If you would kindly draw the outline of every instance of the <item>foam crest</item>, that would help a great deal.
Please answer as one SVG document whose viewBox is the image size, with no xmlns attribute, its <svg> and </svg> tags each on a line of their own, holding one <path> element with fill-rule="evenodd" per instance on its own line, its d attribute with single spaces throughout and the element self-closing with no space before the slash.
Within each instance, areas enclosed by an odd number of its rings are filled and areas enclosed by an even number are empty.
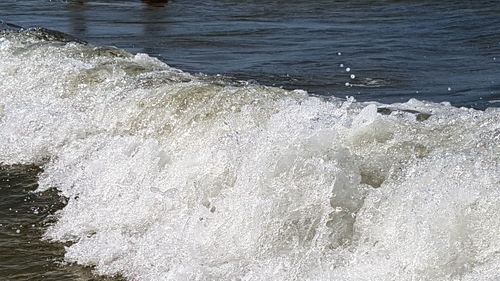
<svg viewBox="0 0 500 281">
<path fill-rule="evenodd" d="M 50 240 L 71 242 L 66 254 L 67 261 L 96 267 L 97 273 L 109 275 L 120 274 L 132 280 L 489 280 L 499 278 L 500 246 L 497 234 L 500 229 L 500 112 L 495 109 L 480 111 L 412 100 L 406 103 L 389 105 L 359 103 L 352 100 L 313 97 L 302 91 L 290 91 L 257 85 L 233 84 L 186 74 L 146 55 L 131 55 L 120 50 L 56 41 L 31 34 L 5 32 L 0 41 L 0 95 L 0 163 L 35 163 L 44 166 L 39 188 L 57 187 L 69 201 L 45 235 Z"/>
</svg>

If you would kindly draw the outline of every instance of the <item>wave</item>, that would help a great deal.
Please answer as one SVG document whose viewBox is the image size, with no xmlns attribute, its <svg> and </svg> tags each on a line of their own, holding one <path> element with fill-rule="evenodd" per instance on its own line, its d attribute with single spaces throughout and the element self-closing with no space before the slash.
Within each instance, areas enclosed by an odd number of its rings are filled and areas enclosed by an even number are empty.
<svg viewBox="0 0 500 281">
<path fill-rule="evenodd" d="M 0 38 L 0 164 L 36 164 L 44 167 L 40 179 L 40 190 L 56 187 L 69 200 L 45 235 L 47 239 L 69 243 L 65 257 L 66 261 L 94 267 L 100 275 L 121 275 L 131 280 L 489 280 L 500 278 L 500 241 L 497 236 L 500 225 L 500 110 L 493 108 L 482 111 L 414 100 L 399 104 L 360 103 L 351 98 L 345 99 L 314 97 L 301 90 L 292 91 L 252 84 L 226 82 L 218 78 L 190 75 L 144 54 L 132 55 L 122 50 L 63 40 L 42 30 L 2 31 Z"/>
</svg>

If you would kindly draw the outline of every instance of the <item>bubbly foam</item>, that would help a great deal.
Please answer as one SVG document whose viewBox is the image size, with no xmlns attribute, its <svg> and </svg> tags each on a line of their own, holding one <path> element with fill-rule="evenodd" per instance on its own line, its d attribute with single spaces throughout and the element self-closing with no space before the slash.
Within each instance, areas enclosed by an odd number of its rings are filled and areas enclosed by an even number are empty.
<svg viewBox="0 0 500 281">
<path fill-rule="evenodd" d="M 35 32 L 3 32 L 0 41 L 0 163 L 33 163 L 44 166 L 40 181 L 40 190 L 55 186 L 68 198 L 68 204 L 59 214 L 58 221 L 45 234 L 49 240 L 71 242 L 66 254 L 67 261 L 96 267 L 97 273 L 108 275 L 120 274 L 131 280 L 494 280 L 500 278 L 500 164 L 500 112 L 497 108 L 480 111 L 412 100 L 403 104 L 384 105 L 310 96 L 306 93 L 256 85 L 238 85 L 186 74 L 144 54 L 132 55 L 120 50 L 52 40 Z"/>
</svg>

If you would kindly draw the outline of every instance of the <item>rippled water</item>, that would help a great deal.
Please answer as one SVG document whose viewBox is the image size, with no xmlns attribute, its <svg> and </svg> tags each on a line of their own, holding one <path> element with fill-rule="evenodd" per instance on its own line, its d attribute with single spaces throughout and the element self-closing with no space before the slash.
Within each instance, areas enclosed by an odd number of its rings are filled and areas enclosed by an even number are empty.
<svg viewBox="0 0 500 281">
<path fill-rule="evenodd" d="M 42 1 L 36 0 L 16 1 L 9 0 L 0 2 L 0 19 L 24 26 L 40 26 L 65 32 L 100 45 L 112 45 L 134 52 L 142 52 L 157 56 L 171 65 L 187 71 L 211 74 L 223 74 L 245 80 L 252 79 L 264 84 L 304 89 L 321 95 L 354 96 L 360 100 L 376 100 L 384 102 L 405 101 L 412 97 L 435 101 L 449 101 L 456 105 L 464 105 L 482 108 L 499 105 L 500 95 L 499 67 L 500 59 L 500 7 L 497 1 L 388 1 L 370 1 L 366 0 L 344 1 L 317 0 L 313 1 L 204 1 L 174 0 L 162 7 L 152 7 L 140 1 Z"/>
<path fill-rule="evenodd" d="M 312 2 L 258 1 L 178 1 L 159 6 L 137 1 L 5 1 L 0 4 L 0 19 L 16 24 L 50 28 L 70 35 L 38 28 L 21 31 L 3 22 L 0 27 L 11 30 L 0 32 L 0 234 L 0 280 L 102 280 L 92 274 L 123 277 L 129 280 L 470 280 L 495 280 L 500 278 L 500 193 L 500 125 L 498 69 L 498 9 L 494 2 L 482 1 L 316 1 Z M 410 97 L 485 109 L 477 110 L 417 100 Z M 287 91 L 267 84 L 308 90 Z M 205 73 L 195 76 L 180 70 Z M 153 56 L 181 69 L 171 68 Z M 354 94 L 358 101 L 343 98 Z M 103 45 L 114 45 L 127 50 L 110 48 Z"/>
</svg>

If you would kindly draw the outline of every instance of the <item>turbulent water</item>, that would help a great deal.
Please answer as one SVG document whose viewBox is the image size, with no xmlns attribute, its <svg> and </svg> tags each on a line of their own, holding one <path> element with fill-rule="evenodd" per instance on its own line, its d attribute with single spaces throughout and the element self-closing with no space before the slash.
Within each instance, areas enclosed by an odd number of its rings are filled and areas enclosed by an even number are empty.
<svg viewBox="0 0 500 281">
<path fill-rule="evenodd" d="M 260 84 L 282 86 L 288 89 L 302 89 L 322 95 L 353 96 L 358 100 L 389 103 L 404 102 L 411 98 L 438 102 L 447 101 L 455 105 L 482 109 L 493 106 L 500 107 L 500 82 L 499 78 L 500 58 L 500 6 L 498 0 L 309 0 L 170 0 L 163 8 L 144 4 L 149 0 L 3 0 L 0 3 L 0 19 L 27 27 L 40 26 L 64 32 L 97 45 L 113 45 L 133 53 L 146 53 L 160 58 L 172 66 L 192 73 L 221 74 L 244 80 L 257 80 Z"/>
<path fill-rule="evenodd" d="M 0 41 L 0 164 L 37 164 L 44 169 L 39 176 L 39 192 L 56 187 L 68 201 L 44 235 L 49 241 L 66 243 L 65 261 L 95 267 L 97 274 L 118 275 L 133 280 L 494 280 L 500 279 L 500 109 L 491 107 L 483 111 L 415 100 L 397 104 L 361 103 L 351 99 L 316 97 L 299 90 L 291 91 L 244 82 L 225 81 L 216 77 L 187 74 L 145 54 L 133 55 L 122 50 L 66 41 L 58 34 L 33 30 L 21 32 L 2 32 Z"/>
<path fill-rule="evenodd" d="M 53 213 L 64 206 L 64 198 L 59 197 L 56 191 L 52 189 L 42 192 L 33 192 L 37 186 L 37 175 L 40 171 L 36 166 L 4 166 L 0 167 L 0 216 L 0 275 L 0 279 L 7 281 L 37 281 L 41 280 L 50 281 L 70 280 L 75 281 L 103 281 L 110 280 L 119 281 L 115 278 L 111 279 L 93 276 L 91 269 L 73 264 L 69 265 L 63 261 L 64 251 L 63 245 L 59 243 L 51 243 L 42 237 L 47 225 L 53 221 Z"/>
</svg>

